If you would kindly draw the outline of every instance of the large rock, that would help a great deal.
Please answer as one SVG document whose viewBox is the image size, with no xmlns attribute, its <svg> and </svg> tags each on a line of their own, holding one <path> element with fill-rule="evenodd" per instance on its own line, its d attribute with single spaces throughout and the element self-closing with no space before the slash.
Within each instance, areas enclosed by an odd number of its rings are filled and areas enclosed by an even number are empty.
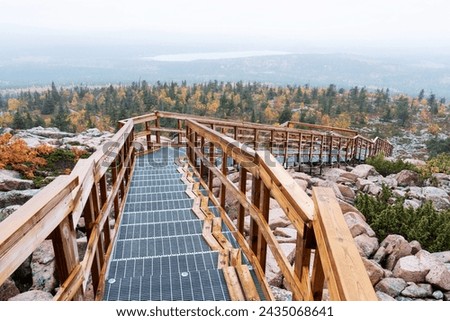
<svg viewBox="0 0 450 321">
<path fill-rule="evenodd" d="M 381 186 L 378 185 L 371 181 L 366 179 L 358 178 L 356 182 L 356 186 L 358 189 L 359 190 L 365 193 L 370 194 L 376 196 L 380 193 L 382 189 Z"/>
<path fill-rule="evenodd" d="M 410 170 L 401 170 L 395 177 L 396 180 L 400 186 L 417 186 L 419 182 L 420 178 L 418 173 L 414 171 Z"/>
<path fill-rule="evenodd" d="M 274 230 L 279 227 L 286 227 L 291 224 L 290 220 L 287 217 L 282 209 L 278 207 L 278 208 L 271 209 L 269 213 L 269 225 L 272 230 Z"/>
<path fill-rule="evenodd" d="M 343 214 L 350 212 L 356 213 L 361 216 L 362 220 L 366 220 L 365 216 L 355 207 L 352 205 L 344 201 L 338 199 L 338 202 L 340 207 Z"/>
<path fill-rule="evenodd" d="M 0 208 L 3 208 L 14 205 L 22 205 L 25 203 L 35 195 L 39 192 L 39 189 L 29 189 L 31 190 L 16 191 L 0 192 Z"/>
<path fill-rule="evenodd" d="M 49 293 L 44 291 L 38 290 L 34 290 L 26 292 L 25 292 L 15 296 L 11 298 L 7 301 L 51 301 L 53 300 L 53 296 Z"/>
<path fill-rule="evenodd" d="M 359 214 L 352 212 L 346 212 L 348 213 L 344 214 L 344 218 L 349 228 L 353 238 L 361 234 L 366 234 L 371 237 L 375 237 L 375 233 L 373 230 L 365 221 Z"/>
<path fill-rule="evenodd" d="M 339 183 L 347 183 L 345 182 L 355 183 L 358 177 L 356 174 L 349 172 L 346 172 L 342 173 L 336 182 Z"/>
<path fill-rule="evenodd" d="M 443 189 L 431 186 L 427 186 L 422 188 L 422 192 L 426 200 L 433 198 L 447 198 L 448 200 L 449 196 L 448 193 Z"/>
<path fill-rule="evenodd" d="M 379 264 L 372 260 L 370 260 L 364 257 L 362 257 L 362 259 L 372 285 L 375 285 L 383 278 L 384 274 L 384 270 Z"/>
<path fill-rule="evenodd" d="M 404 237 L 400 235 L 390 234 L 381 242 L 380 247 L 386 248 L 384 253 L 387 257 L 386 259 L 386 263 L 385 267 L 390 270 L 394 270 L 393 269 L 399 259 L 405 256 L 411 255 L 412 251 L 412 248 L 408 241 L 406 241 Z"/>
<path fill-rule="evenodd" d="M 375 286 L 375 290 L 383 292 L 394 298 L 400 294 L 407 286 L 407 282 L 400 278 L 384 278 Z"/>
<path fill-rule="evenodd" d="M 435 197 L 429 197 L 428 200 L 430 200 L 432 203 L 434 208 L 439 211 L 443 211 L 449 209 L 450 209 L 450 202 L 447 198 Z"/>
<path fill-rule="evenodd" d="M 429 273 L 430 269 L 426 266 L 420 263 L 420 259 L 413 255 L 409 255 L 411 256 L 406 256 L 399 259 L 393 270 L 394 277 L 401 278 L 408 282 L 421 283 L 425 281 L 425 276 Z"/>
<path fill-rule="evenodd" d="M 337 181 L 344 173 L 348 173 L 344 170 L 339 168 L 327 168 L 325 169 L 324 170 L 322 176 L 326 179 L 333 182 L 337 182 Z"/>
<path fill-rule="evenodd" d="M 292 228 L 287 228 L 277 227 L 273 232 L 273 234 L 277 237 L 277 241 L 280 243 L 296 243 L 297 237 L 297 230 Z"/>
<path fill-rule="evenodd" d="M 335 195 L 338 199 L 345 200 L 344 197 L 340 191 L 338 184 L 335 183 L 331 181 L 319 181 L 317 185 L 318 186 L 323 187 L 327 187 L 332 189 Z"/>
<path fill-rule="evenodd" d="M 379 246 L 377 237 L 371 237 L 366 234 L 361 234 L 354 238 L 354 240 L 356 244 L 358 250 L 361 255 L 367 258 L 371 258 L 372 254 L 376 252 Z"/>
<path fill-rule="evenodd" d="M 372 176 L 379 175 L 379 174 L 372 165 L 364 164 L 360 164 L 362 165 L 358 165 L 350 172 L 353 174 L 354 174 L 359 177 L 364 179 L 368 177 L 368 176 Z"/>
<path fill-rule="evenodd" d="M 29 180 L 21 179 L 20 175 L 18 172 L 7 170 L 0 170 L 0 191 L 23 190 L 30 189 L 34 187 L 34 185 L 33 181 Z"/>
<path fill-rule="evenodd" d="M 52 292 L 55 288 L 58 285 L 54 275 L 55 273 L 55 256 L 51 240 L 46 240 L 33 252 L 31 265 L 33 282 L 32 289 L 35 290 L 40 290 L 48 292 Z"/>
<path fill-rule="evenodd" d="M 420 284 L 418 285 L 414 283 L 410 283 L 401 293 L 402 296 L 414 298 L 424 298 L 432 296 L 433 292 L 432 290 L 432 286 L 428 284 Z"/>
<path fill-rule="evenodd" d="M 340 192 L 344 198 L 344 199 L 349 201 L 352 202 L 354 201 L 356 195 L 355 194 L 354 190 L 348 186 L 340 184 L 337 184 L 338 187 Z"/>
<path fill-rule="evenodd" d="M 432 256 L 443 263 L 450 263 L 450 251 L 442 251 L 444 252 L 439 252 L 431 253 Z"/>
<path fill-rule="evenodd" d="M 393 297 L 385 293 L 380 291 L 376 291 L 376 295 L 377 295 L 379 301 L 397 301 Z"/>
<path fill-rule="evenodd" d="M 6 301 L 11 298 L 19 294 L 20 292 L 19 290 L 12 279 L 8 278 L 4 283 L 0 285 L 0 301 Z"/>
<path fill-rule="evenodd" d="M 416 255 L 420 262 L 423 266 L 429 269 L 429 273 L 425 276 L 425 281 L 437 287 L 446 291 L 450 291 L 450 272 L 444 263 L 439 260 L 433 256 L 428 252 L 424 250 L 420 250 Z"/>
<path fill-rule="evenodd" d="M 419 167 L 424 166 L 426 166 L 426 162 L 422 160 L 409 158 L 407 159 L 402 160 L 406 163 L 408 163 Z"/>
<path fill-rule="evenodd" d="M 272 253 L 268 247 L 267 253 L 266 264 L 266 278 L 269 284 L 270 285 L 278 287 L 281 287 L 283 281 L 283 277 L 280 269 Z M 279 245 L 283 252 L 291 264 L 293 263 L 295 256 L 296 245 L 289 243 L 284 243 Z"/>
</svg>

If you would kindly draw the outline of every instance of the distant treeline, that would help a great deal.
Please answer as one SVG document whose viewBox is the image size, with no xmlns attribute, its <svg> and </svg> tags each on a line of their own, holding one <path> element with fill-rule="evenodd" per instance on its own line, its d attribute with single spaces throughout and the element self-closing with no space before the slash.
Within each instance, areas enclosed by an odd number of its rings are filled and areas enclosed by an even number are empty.
<svg viewBox="0 0 450 321">
<path fill-rule="evenodd" d="M 260 83 L 228 83 L 212 81 L 206 83 L 187 85 L 185 81 L 180 84 L 174 82 L 149 84 L 145 80 L 127 85 L 113 85 L 95 88 L 82 86 L 71 88 L 58 88 L 53 82 L 47 91 L 41 92 L 22 91 L 15 95 L 0 95 L 0 126 L 18 129 L 25 129 L 37 126 L 54 126 L 66 131 L 81 131 L 91 127 L 102 129 L 110 129 L 115 127 L 118 120 L 159 110 L 265 123 L 282 123 L 289 120 L 345 127 L 356 127 L 366 125 L 370 119 L 378 118 L 381 122 L 393 122 L 406 128 L 410 123 L 411 116 L 420 114 L 426 122 L 433 123 L 433 118 L 448 114 L 444 99 L 437 99 L 434 94 L 425 97 L 423 89 L 416 98 L 402 95 L 391 96 L 389 89 L 368 90 L 364 87 L 354 87 L 349 90 L 339 89 L 333 84 L 323 88 L 302 85 L 278 87 Z"/>
</svg>

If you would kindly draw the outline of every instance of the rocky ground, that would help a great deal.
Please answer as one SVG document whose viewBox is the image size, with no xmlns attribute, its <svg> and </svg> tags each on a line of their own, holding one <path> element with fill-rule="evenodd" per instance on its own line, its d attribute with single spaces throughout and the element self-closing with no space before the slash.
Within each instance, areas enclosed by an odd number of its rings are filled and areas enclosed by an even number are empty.
<svg viewBox="0 0 450 321">
<path fill-rule="evenodd" d="M 364 193 L 376 196 L 380 193 L 382 184 L 389 186 L 396 197 L 406 197 L 404 206 L 417 207 L 429 199 L 438 210 L 450 209 L 450 175 L 434 174 L 434 186 L 417 186 L 419 178 L 416 173 L 406 170 L 394 175 L 383 177 L 370 165 L 358 165 L 354 167 L 345 167 L 324 169 L 320 175 L 310 175 L 289 169 L 291 175 L 300 187 L 310 195 L 313 186 L 324 186 L 332 188 L 340 202 L 342 211 L 365 265 L 379 300 L 450 300 L 450 252 L 430 253 L 422 249 L 420 244 L 416 241 L 409 242 L 399 235 L 389 235 L 383 240 L 379 240 L 372 229 L 366 222 L 365 217 L 353 205 L 357 193 Z M 55 278 L 54 257 L 51 241 L 45 241 L 0 288 L 0 300 L 51 300 L 58 284 Z M 22 138 L 32 147 L 44 143 L 60 148 L 70 148 L 75 145 L 84 148 L 97 148 L 113 134 L 92 129 L 80 134 L 63 133 L 56 129 L 35 128 L 27 131 L 21 131 L 17 135 Z M 40 190 L 35 189 L 32 181 L 21 178 L 19 173 L 0 169 L 0 221 L 2 221 Z M 293 262 L 295 257 L 295 241 L 297 236 L 295 230 L 277 203 L 271 199 L 269 223 L 289 261 Z M 284 284 L 281 272 L 269 250 L 266 270 L 269 283 L 273 287 L 275 295 L 279 300 L 291 300 L 291 295 Z M 78 243 L 81 256 L 86 245 L 86 239 L 81 220 Z M 226 205 L 229 209 L 236 209 L 236 199 L 227 196 Z M 238 173 L 231 173 L 228 178 L 235 183 L 239 182 Z M 249 217 L 245 217 L 245 228 L 248 232 L 250 222 Z M 216 178 L 214 190 L 217 194 L 220 183 Z M 247 182 L 247 192 L 250 196 L 251 181 Z M 421 161 L 408 160 L 420 165 Z M 237 214 L 230 211 L 231 216 Z"/>
</svg>

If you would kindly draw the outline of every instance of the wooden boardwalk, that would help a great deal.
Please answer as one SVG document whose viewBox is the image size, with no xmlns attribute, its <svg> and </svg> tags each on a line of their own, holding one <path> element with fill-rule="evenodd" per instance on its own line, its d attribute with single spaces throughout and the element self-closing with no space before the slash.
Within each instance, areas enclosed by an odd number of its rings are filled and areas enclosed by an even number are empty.
<svg viewBox="0 0 450 321">
<path fill-rule="evenodd" d="M 271 251 L 286 285 L 293 292 L 293 300 L 322 300 L 325 286 L 331 300 L 377 300 L 375 293 L 332 190 L 325 188 L 314 188 L 312 199 L 298 186 L 284 168 L 292 166 L 332 166 L 363 161 L 369 157 L 382 153 L 389 156 L 393 149 L 389 142 L 379 139 L 369 140 L 352 131 L 321 126 L 290 124 L 275 126 L 229 121 L 179 114 L 157 112 L 120 121 L 120 129 L 113 138 L 89 158 L 78 162 L 70 175 L 61 175 L 0 224 L 0 285 L 8 278 L 45 239 L 52 239 L 59 284 L 54 300 L 83 300 L 90 284 L 94 289 L 96 300 L 274 300 L 265 275 L 267 252 Z M 285 255 L 269 226 L 270 207 L 275 201 L 297 232 L 295 259 L 293 264 Z M 82 217 L 86 225 L 87 245 L 82 255 L 78 252 L 77 227 Z M 227 175 L 232 172 L 240 178 L 232 183 Z M 245 216 L 250 218 L 250 230 L 244 229 Z M 227 198 L 235 200 L 234 205 L 225 204 Z"/>
</svg>

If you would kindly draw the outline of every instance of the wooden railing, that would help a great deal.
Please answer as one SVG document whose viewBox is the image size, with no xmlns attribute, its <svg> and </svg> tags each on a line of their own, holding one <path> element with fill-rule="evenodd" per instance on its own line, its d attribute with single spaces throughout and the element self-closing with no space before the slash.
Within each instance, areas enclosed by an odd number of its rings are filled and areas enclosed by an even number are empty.
<svg viewBox="0 0 450 321">
<path fill-rule="evenodd" d="M 271 251 L 295 300 L 321 300 L 325 283 L 328 288 L 330 300 L 377 300 L 374 291 L 334 193 L 328 188 L 313 188 L 313 200 L 300 188 L 289 174 L 268 151 L 256 151 L 231 138 L 195 121 L 186 121 L 187 153 L 190 163 L 194 165 L 203 185 L 209 192 L 209 196 L 221 209 L 222 218 L 234 233 L 241 246 L 255 267 L 261 284 L 264 283 L 267 249 Z M 275 200 L 286 215 L 297 232 L 296 252 L 294 265 L 290 264 L 269 226 L 270 206 L 271 197 Z M 225 210 L 226 193 L 231 193 L 233 199 L 238 200 L 237 217 L 234 222 Z M 227 175 L 231 162 L 239 172 L 240 179 L 237 185 L 230 181 Z M 212 192 L 214 178 L 218 178 L 221 183 L 218 199 Z M 251 217 L 249 235 L 245 235 L 244 226 L 244 217 L 247 213 Z M 252 178 L 251 197 L 246 197 L 247 177 L 250 173 Z"/>
<path fill-rule="evenodd" d="M 372 140 L 363 137 L 353 130 L 316 125 L 304 124 L 309 126 L 309 130 L 290 128 L 291 121 L 284 127 L 235 121 L 228 121 L 189 115 L 157 111 L 151 114 L 133 118 L 135 125 L 144 125 L 146 129 L 136 134 L 136 138 L 140 141 L 144 150 L 151 151 L 165 144 L 161 139 L 165 136 L 174 135 L 176 139 L 171 142 L 172 146 L 184 146 L 185 130 L 185 120 L 194 120 L 249 146 L 256 150 L 268 150 L 279 160 L 285 168 L 303 163 L 313 165 L 331 165 L 341 163 L 363 162 L 369 157 L 382 153 L 386 156 L 391 156 L 393 149 L 392 145 L 387 141 L 379 138 Z M 165 126 L 161 126 L 162 122 L 166 122 Z M 323 129 L 321 132 L 316 129 Z"/>
<path fill-rule="evenodd" d="M 119 123 L 121 128 L 112 139 L 89 158 L 78 162 L 70 175 L 60 176 L 0 224 L 0 285 L 4 282 L 45 239 L 52 239 L 60 287 L 54 300 L 82 300 L 91 281 L 97 300 L 102 298 L 108 264 L 133 171 L 136 154 L 150 152 L 167 144 L 177 147 L 187 146 L 191 161 L 207 187 L 211 187 L 213 177 L 219 178 L 222 184 L 219 200 L 210 192 L 211 198 L 221 205 L 223 217 L 256 267 L 260 278 L 264 276 L 266 249 L 271 249 L 289 286 L 293 291 L 295 299 L 320 299 L 324 283 L 328 284 L 331 300 L 377 300 L 333 193 L 323 189 L 315 189 L 312 200 L 295 183 L 275 157 L 282 158 L 283 165 L 287 166 L 292 153 L 300 160 L 307 149 L 309 157 L 321 157 L 336 149 L 343 150 L 343 161 L 357 158 L 357 152 L 373 154 L 393 147 L 387 142 L 379 140 L 373 142 L 358 136 L 354 138 L 320 134 L 295 129 L 240 122 L 234 122 L 173 113 L 157 112 L 151 114 L 124 120 Z M 296 260 L 292 267 L 287 260 L 268 226 L 269 202 L 273 197 L 298 231 Z M 87 236 L 87 248 L 83 257 L 79 257 L 75 230 L 82 216 L 84 217 Z M 223 211 L 226 193 L 232 193 L 239 202 L 237 225 Z M 214 162 L 220 158 L 229 160 L 240 173 L 240 183 L 237 187 L 227 179 L 228 164 L 224 161 L 219 169 Z M 243 232 L 243 218 L 246 212 L 252 217 L 248 243 Z M 252 196 L 250 201 L 245 194 L 246 178 L 252 174 Z M 110 230 L 110 220 L 114 220 L 114 227 Z"/>
<path fill-rule="evenodd" d="M 60 176 L 42 190 L 14 213 L 0 223 L 0 284 L 2 284 L 45 239 L 52 239 L 60 287 L 54 298 L 56 300 L 82 300 L 90 281 L 95 292 L 102 291 L 109 257 L 122 212 L 135 158 L 133 146 L 133 121 L 128 121 L 114 136 L 111 140 L 87 159 L 79 160 L 71 174 Z M 84 217 L 87 236 L 87 245 L 84 257 L 79 257 L 75 230 L 82 216 Z M 110 231 L 110 219 L 115 219 L 115 228 Z"/>
</svg>

